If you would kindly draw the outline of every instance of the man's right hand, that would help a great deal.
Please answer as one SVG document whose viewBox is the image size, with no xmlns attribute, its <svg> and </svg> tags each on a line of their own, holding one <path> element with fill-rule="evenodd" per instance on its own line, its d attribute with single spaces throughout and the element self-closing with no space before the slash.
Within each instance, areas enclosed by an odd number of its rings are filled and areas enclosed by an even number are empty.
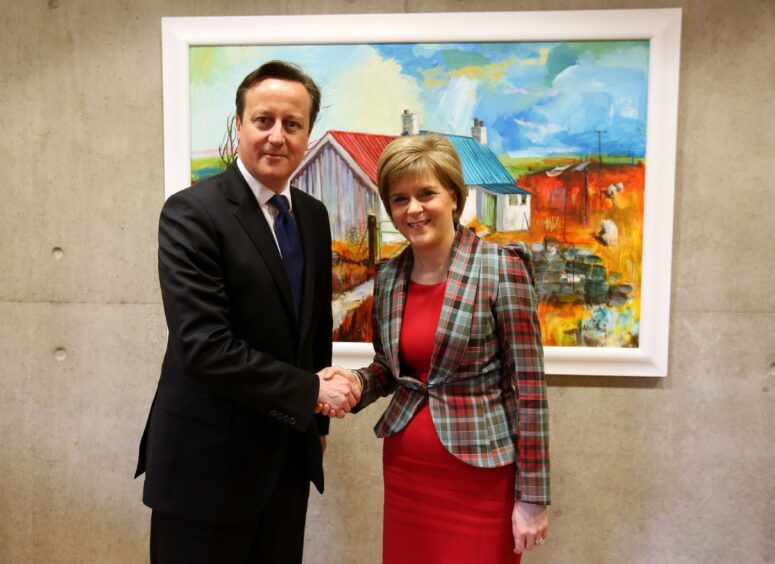
<svg viewBox="0 0 775 564">
<path fill-rule="evenodd" d="M 350 376 L 349 371 L 336 367 L 321 370 L 318 374 L 320 381 L 320 386 L 317 405 L 315 411 L 324 415 L 342 418 L 359 402 L 361 393 L 360 387 Z"/>
</svg>

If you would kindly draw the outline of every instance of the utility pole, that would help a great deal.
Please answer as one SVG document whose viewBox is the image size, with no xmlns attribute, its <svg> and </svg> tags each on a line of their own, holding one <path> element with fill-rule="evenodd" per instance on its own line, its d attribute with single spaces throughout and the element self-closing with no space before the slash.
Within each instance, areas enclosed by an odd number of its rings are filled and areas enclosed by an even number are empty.
<svg viewBox="0 0 775 564">
<path fill-rule="evenodd" d="M 599 155 L 598 169 L 600 170 L 602 163 L 601 139 L 603 133 L 607 133 L 607 130 L 595 130 L 595 132 L 598 136 L 598 157 Z"/>
<path fill-rule="evenodd" d="M 587 166 L 584 166 L 583 171 L 584 175 L 583 202 L 583 225 L 588 225 L 589 215 L 590 212 L 589 207 L 588 180 L 587 174 Z"/>
</svg>

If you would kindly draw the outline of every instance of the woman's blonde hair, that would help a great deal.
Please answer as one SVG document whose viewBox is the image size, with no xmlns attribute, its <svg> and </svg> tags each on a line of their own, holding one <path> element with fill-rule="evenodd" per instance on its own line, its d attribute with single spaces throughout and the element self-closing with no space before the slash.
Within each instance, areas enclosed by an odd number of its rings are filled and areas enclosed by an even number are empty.
<svg viewBox="0 0 775 564">
<path fill-rule="evenodd" d="M 411 136 L 403 136 L 394 140 L 385 147 L 378 161 L 377 176 L 378 189 L 380 197 L 388 215 L 392 217 L 389 200 L 391 187 L 407 176 L 421 176 L 431 172 L 443 187 L 447 190 L 456 202 L 456 208 L 453 212 L 453 222 L 457 227 L 467 196 L 467 188 L 464 182 L 461 160 L 452 143 L 444 136 L 437 134 L 422 134 Z"/>
</svg>

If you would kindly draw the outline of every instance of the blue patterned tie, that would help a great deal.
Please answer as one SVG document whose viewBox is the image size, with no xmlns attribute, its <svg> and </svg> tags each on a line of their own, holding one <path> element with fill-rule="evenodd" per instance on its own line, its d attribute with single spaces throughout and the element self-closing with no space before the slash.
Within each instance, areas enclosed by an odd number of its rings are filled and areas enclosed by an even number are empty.
<svg viewBox="0 0 775 564">
<path fill-rule="evenodd" d="M 301 305 L 303 274 L 303 255 L 298 227 L 293 217 L 289 212 L 289 204 L 287 198 L 282 195 L 274 195 L 268 202 L 277 209 L 278 214 L 274 222 L 274 230 L 283 260 L 285 268 L 291 287 L 295 311 L 298 317 Z"/>
</svg>

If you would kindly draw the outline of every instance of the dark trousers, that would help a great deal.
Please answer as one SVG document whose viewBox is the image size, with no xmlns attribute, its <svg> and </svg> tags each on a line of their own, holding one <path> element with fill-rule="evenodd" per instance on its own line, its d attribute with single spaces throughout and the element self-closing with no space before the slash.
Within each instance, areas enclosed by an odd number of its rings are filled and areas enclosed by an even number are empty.
<svg viewBox="0 0 775 564">
<path fill-rule="evenodd" d="M 309 480 L 306 470 L 306 460 L 301 441 L 290 440 L 277 486 L 256 520 L 242 523 L 224 523 L 195 521 L 154 511 L 151 518 L 150 557 L 151 564 L 302 564 L 305 521 L 309 491 Z"/>
</svg>

